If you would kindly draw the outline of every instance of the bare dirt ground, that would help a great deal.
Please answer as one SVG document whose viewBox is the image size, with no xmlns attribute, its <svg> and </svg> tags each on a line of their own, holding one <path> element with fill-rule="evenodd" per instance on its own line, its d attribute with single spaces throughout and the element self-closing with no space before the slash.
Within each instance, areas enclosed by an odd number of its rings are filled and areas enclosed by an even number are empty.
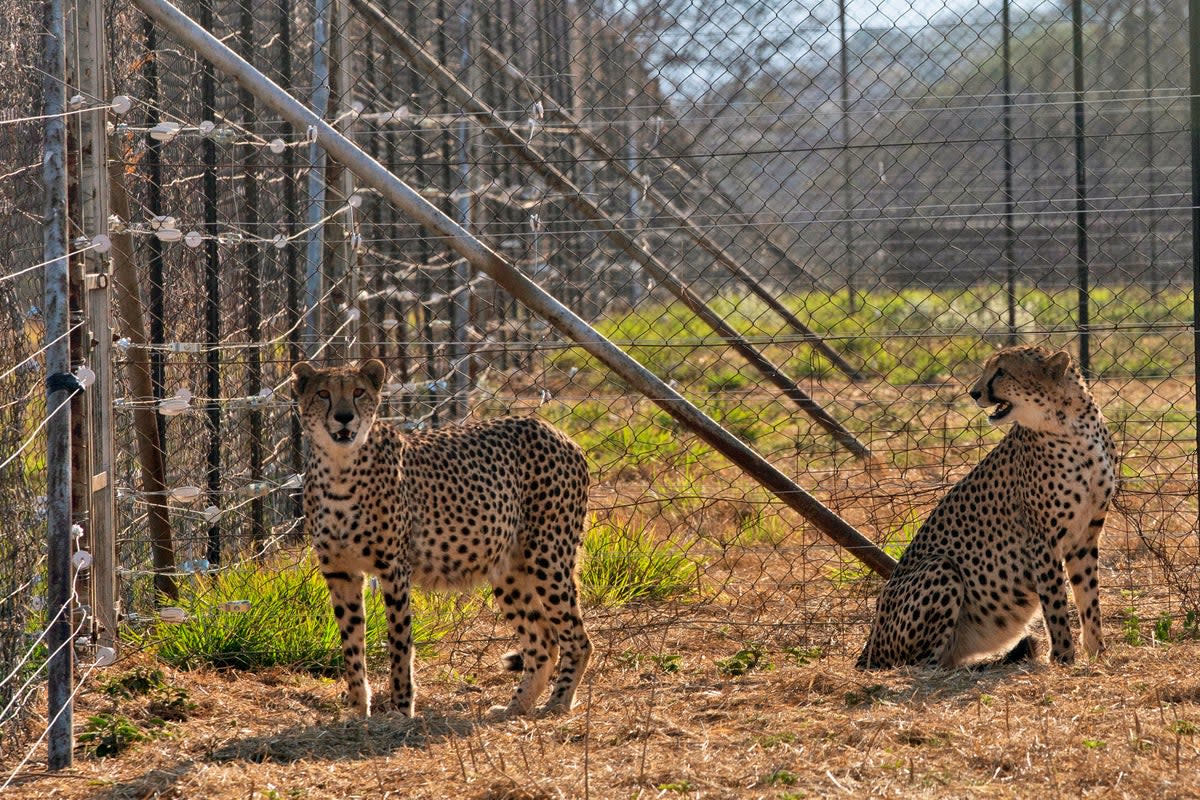
<svg viewBox="0 0 1200 800">
<path fill-rule="evenodd" d="M 341 683 L 291 673 L 168 672 L 167 679 L 197 704 L 187 720 L 168 724 L 161 735 L 108 759 L 80 756 L 71 770 L 52 775 L 32 761 L 4 794 L 11 797 L 190 798 L 579 798 L 1012 797 L 1200 798 L 1200 683 L 1198 642 L 1135 647 L 1114 640 L 1103 662 L 1066 669 L 1042 665 L 951 673 L 916 669 L 863 674 L 853 669 L 851 653 L 807 658 L 768 650 L 754 668 L 739 677 L 723 673 L 702 642 L 658 634 L 659 659 L 599 643 L 599 656 L 573 713 L 563 717 L 481 722 L 484 709 L 507 698 L 509 677 L 481 663 L 477 683 L 435 662 L 421 661 L 418 717 L 412 721 L 381 715 L 366 721 L 349 718 L 341 708 Z M 80 697 L 77 718 L 115 709 L 135 720 L 147 716 L 146 699 L 114 701 L 92 688 Z M 662 652 L 683 652 L 678 661 L 661 658 Z"/>
</svg>

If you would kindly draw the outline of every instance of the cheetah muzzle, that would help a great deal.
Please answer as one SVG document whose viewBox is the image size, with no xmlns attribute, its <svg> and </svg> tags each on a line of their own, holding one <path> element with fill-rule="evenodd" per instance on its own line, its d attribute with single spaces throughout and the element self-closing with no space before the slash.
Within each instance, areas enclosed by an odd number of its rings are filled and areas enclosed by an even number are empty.
<svg viewBox="0 0 1200 800">
<path fill-rule="evenodd" d="M 364 574 L 378 575 L 388 622 L 391 694 L 384 706 L 410 717 L 414 712 L 411 592 L 414 585 L 435 589 L 465 589 L 483 583 L 492 585 L 496 606 L 517 631 L 521 649 L 504 657 L 504 665 L 523 674 L 510 703 L 492 710 L 497 717 L 529 713 L 554 676 L 553 691 L 541 711 L 570 710 L 592 649 L 582 621 L 574 572 L 586 517 L 589 476 L 581 449 L 553 427 L 533 418 L 505 418 L 406 434 L 376 418 L 387 369 L 375 358 L 353 367 L 318 368 L 303 362 L 293 367 L 293 386 L 309 444 L 304 481 L 304 514 L 339 627 L 350 706 L 363 715 L 371 713 L 371 694 L 364 661 Z"/>
<path fill-rule="evenodd" d="M 998 658 L 1005 662 L 1034 657 L 1036 646 L 1027 631 L 1040 612 L 1049 633 L 1053 663 L 1072 664 L 1075 654 L 1064 582 L 1064 565 L 1081 621 L 1083 647 L 1090 657 L 1103 652 L 1099 600 L 1098 540 L 1115 490 L 1116 449 L 1101 412 L 1069 354 L 1034 345 L 1002 349 L 991 356 L 970 395 L 994 423 L 1012 424 L 1004 439 L 946 495 L 919 530 L 881 592 L 869 639 L 857 663 L 860 668 L 883 668 L 904 665 L 958 667 Z"/>
</svg>

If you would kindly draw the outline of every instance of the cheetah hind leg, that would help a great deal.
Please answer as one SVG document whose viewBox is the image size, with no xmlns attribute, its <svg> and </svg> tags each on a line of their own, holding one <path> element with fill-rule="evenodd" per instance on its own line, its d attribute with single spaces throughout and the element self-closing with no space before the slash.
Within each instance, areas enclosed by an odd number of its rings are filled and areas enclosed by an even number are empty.
<svg viewBox="0 0 1200 800">
<path fill-rule="evenodd" d="M 965 590 L 956 568 L 946 558 L 934 557 L 920 562 L 910 562 L 903 573 L 897 573 L 886 583 L 878 599 L 876 619 L 865 647 L 856 664 L 858 669 L 877 669 L 904 666 L 951 666 Z"/>
<path fill-rule="evenodd" d="M 1037 662 L 1040 648 L 1037 639 L 1030 633 L 1024 637 L 996 663 L 1006 665 L 1030 662 Z"/>
<path fill-rule="evenodd" d="M 561 648 L 561 657 L 558 661 L 557 679 L 551 696 L 542 709 L 543 713 L 550 714 L 569 711 L 573 707 L 577 689 L 590 661 L 592 645 L 583 623 L 581 611 L 578 600 L 578 589 L 573 577 L 568 575 L 564 585 L 551 584 L 547 597 L 551 599 L 560 598 L 560 608 L 548 608 L 551 626 Z"/>
<path fill-rule="evenodd" d="M 494 587 L 494 594 L 497 604 L 507 620 L 517 630 L 520 649 L 503 655 L 501 662 L 508 671 L 521 672 L 523 676 L 508 705 L 491 707 L 488 712 L 489 719 L 500 720 L 529 713 L 547 685 L 553 668 L 552 651 L 556 651 L 552 633 L 540 601 L 525 570 L 517 567 L 501 584 Z"/>
</svg>

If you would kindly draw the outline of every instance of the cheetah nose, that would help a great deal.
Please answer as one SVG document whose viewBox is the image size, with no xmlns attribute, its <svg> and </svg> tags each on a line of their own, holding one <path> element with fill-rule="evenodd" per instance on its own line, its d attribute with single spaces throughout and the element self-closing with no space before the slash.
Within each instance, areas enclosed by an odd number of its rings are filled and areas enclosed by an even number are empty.
<svg viewBox="0 0 1200 800">
<path fill-rule="evenodd" d="M 338 411 L 333 416 L 334 420 L 342 425 L 346 425 L 354 419 L 354 413 L 349 411 Z"/>
<path fill-rule="evenodd" d="M 973 400 L 979 400 L 982 394 L 982 392 L 976 389 L 972 389 L 969 393 Z"/>
</svg>

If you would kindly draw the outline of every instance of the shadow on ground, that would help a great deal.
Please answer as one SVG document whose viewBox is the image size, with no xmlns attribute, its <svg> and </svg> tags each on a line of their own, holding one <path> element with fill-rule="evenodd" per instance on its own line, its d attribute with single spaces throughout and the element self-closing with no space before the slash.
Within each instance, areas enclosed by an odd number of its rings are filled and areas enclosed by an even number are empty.
<svg viewBox="0 0 1200 800">
<path fill-rule="evenodd" d="M 446 739 L 470 734 L 480 722 L 472 719 L 433 714 L 411 719 L 386 714 L 372 717 L 318 725 L 264 735 L 239 738 L 212 752 L 208 759 L 217 762 L 233 761 L 291 763 L 301 760 L 340 760 L 371 759 L 404 748 L 423 748 Z"/>
</svg>

